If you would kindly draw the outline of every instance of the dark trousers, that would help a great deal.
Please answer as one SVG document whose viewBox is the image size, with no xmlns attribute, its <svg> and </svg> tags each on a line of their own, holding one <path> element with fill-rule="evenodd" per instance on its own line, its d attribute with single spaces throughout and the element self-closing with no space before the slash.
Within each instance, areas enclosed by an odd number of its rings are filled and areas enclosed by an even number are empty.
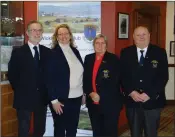
<svg viewBox="0 0 175 137">
<path fill-rule="evenodd" d="M 54 124 L 54 137 L 76 137 L 77 130 L 79 118 L 80 112 L 81 103 L 82 99 L 82 95 L 81 97 L 68 99 L 68 100 L 64 102 L 64 107 L 62 107 L 63 111 L 64 112 L 60 115 L 55 113 L 51 104 L 50 103 L 50 108 L 52 113 Z"/>
<path fill-rule="evenodd" d="M 120 110 L 112 112 L 106 111 L 107 112 L 102 112 L 99 105 L 97 105 L 93 104 L 95 105 L 90 105 L 88 108 L 88 110 L 90 118 L 92 128 L 93 132 L 93 137 L 118 137 L 118 121 L 120 113 Z M 110 108 L 113 109 L 118 109 L 116 108 Z"/>
<path fill-rule="evenodd" d="M 128 119 L 128 121 L 130 128 L 131 133 L 131 137 L 142 137 L 143 131 L 144 129 L 144 136 L 147 137 L 157 137 L 158 133 L 157 132 L 160 124 L 160 120 L 161 108 L 156 109 L 148 110 L 141 108 L 127 108 L 126 111 L 126 115 Z"/>
<path fill-rule="evenodd" d="M 30 124 L 31 116 L 32 112 L 33 112 L 34 116 L 34 131 L 32 136 L 35 137 L 43 137 L 43 136 L 45 132 L 46 119 L 47 107 L 43 107 L 39 108 L 35 110 L 34 111 L 27 110 L 23 110 L 17 109 L 18 126 L 18 137 L 27 137 L 29 136 Z"/>
</svg>

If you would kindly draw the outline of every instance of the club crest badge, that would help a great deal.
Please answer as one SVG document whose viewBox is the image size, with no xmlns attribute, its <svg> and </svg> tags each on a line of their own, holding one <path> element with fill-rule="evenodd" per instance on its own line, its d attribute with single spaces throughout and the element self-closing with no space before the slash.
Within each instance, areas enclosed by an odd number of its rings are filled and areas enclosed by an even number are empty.
<svg viewBox="0 0 175 137">
<path fill-rule="evenodd" d="M 92 24 L 86 24 L 88 25 L 84 25 L 84 39 L 89 42 L 92 42 L 96 35 L 96 26 Z"/>
<path fill-rule="evenodd" d="M 158 61 L 157 60 L 153 60 L 151 61 L 152 65 L 153 68 L 157 68 L 158 64 Z"/>
<path fill-rule="evenodd" d="M 103 77 L 105 78 L 109 78 L 109 70 L 103 70 Z"/>
</svg>

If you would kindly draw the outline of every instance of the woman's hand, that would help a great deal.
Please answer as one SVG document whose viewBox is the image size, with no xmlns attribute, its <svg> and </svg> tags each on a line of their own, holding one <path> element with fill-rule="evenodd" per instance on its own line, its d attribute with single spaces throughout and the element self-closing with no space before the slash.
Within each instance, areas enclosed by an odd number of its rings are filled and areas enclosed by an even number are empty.
<svg viewBox="0 0 175 137">
<path fill-rule="evenodd" d="M 86 97 L 85 93 L 82 97 L 82 104 L 83 106 L 86 102 Z"/>
<path fill-rule="evenodd" d="M 61 115 L 63 112 L 62 106 L 63 108 L 64 106 L 61 102 L 57 102 L 53 104 L 52 104 L 54 111 L 55 109 L 56 114 L 57 114 Z"/>
<path fill-rule="evenodd" d="M 94 102 L 99 102 L 100 100 L 100 96 L 95 92 L 91 92 L 89 95 Z"/>
</svg>

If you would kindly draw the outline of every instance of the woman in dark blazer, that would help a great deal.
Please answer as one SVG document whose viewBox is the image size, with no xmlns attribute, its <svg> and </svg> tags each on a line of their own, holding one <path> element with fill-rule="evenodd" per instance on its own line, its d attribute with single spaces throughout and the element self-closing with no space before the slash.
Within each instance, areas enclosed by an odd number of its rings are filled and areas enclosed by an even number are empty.
<svg viewBox="0 0 175 137">
<path fill-rule="evenodd" d="M 86 105 L 87 105 L 90 118 L 94 137 L 100 137 L 104 136 L 108 137 L 113 136 L 117 137 L 117 132 L 119 115 L 122 107 L 122 96 L 120 90 L 119 65 L 119 61 L 118 57 L 114 54 L 110 53 L 106 51 L 107 47 L 107 41 L 106 37 L 101 34 L 97 35 L 93 42 L 94 50 L 95 48 L 95 53 L 86 56 L 85 59 L 84 66 L 83 85 L 83 89 L 86 94 Z"/>
<path fill-rule="evenodd" d="M 84 72 L 83 63 L 81 57 L 78 51 L 74 46 L 73 40 L 73 36 L 69 27 L 67 24 L 62 24 L 57 27 L 56 28 L 52 38 L 53 41 L 52 58 L 49 65 L 47 81 L 48 88 L 48 92 L 50 103 L 50 107 L 52 114 L 54 122 L 54 136 L 57 137 L 63 137 L 65 136 L 70 137 L 75 137 L 76 135 L 79 118 L 81 103 L 82 103 L 83 87 L 82 89 L 83 70 Z"/>
</svg>

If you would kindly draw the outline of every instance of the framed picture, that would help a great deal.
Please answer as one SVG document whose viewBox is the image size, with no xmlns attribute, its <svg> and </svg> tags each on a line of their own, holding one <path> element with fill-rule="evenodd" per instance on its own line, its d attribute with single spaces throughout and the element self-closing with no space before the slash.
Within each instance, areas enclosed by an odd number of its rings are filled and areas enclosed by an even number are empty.
<svg viewBox="0 0 175 137">
<path fill-rule="evenodd" d="M 175 41 L 170 41 L 170 57 L 174 57 L 175 55 Z"/>
<path fill-rule="evenodd" d="M 121 39 L 128 39 L 129 37 L 129 14 L 123 13 L 118 13 L 118 38 Z"/>
</svg>

